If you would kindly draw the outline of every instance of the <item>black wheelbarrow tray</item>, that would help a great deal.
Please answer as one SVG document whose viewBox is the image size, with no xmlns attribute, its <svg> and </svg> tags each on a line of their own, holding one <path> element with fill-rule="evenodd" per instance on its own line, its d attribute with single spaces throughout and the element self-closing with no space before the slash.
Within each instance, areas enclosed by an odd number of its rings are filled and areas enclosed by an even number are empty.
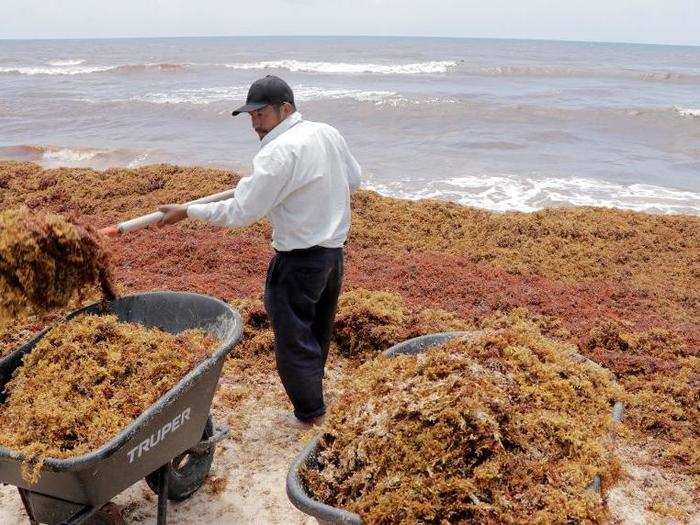
<svg viewBox="0 0 700 525">
<path fill-rule="evenodd" d="M 291 464 L 286 481 L 286 490 L 288 497 L 294 506 L 306 514 L 316 518 L 320 525 L 362 525 L 362 519 L 358 514 L 327 505 L 315 499 L 306 489 L 300 477 L 300 468 L 305 465 L 313 466 L 317 465 L 317 456 L 322 436 L 319 434 L 307 444 Z M 452 339 L 459 337 L 476 337 L 482 332 L 443 332 L 413 338 L 393 346 L 383 353 L 391 357 L 400 354 L 418 354 L 429 348 L 441 345 Z M 622 403 L 616 402 L 612 410 L 612 416 L 615 421 L 621 421 L 623 410 Z M 596 476 L 589 486 L 590 490 L 600 491 L 601 477 Z M 600 368 L 597 364 L 578 354 L 574 354 L 575 358 L 588 363 L 592 366 Z"/>
<path fill-rule="evenodd" d="M 82 313 L 113 314 L 122 322 L 132 322 L 174 333 L 189 329 L 201 329 L 220 340 L 214 354 L 202 361 L 172 388 L 102 447 L 87 454 L 67 459 L 46 458 L 37 484 L 29 484 L 21 476 L 22 455 L 0 446 L 0 482 L 17 486 L 31 523 L 83 523 L 116 495 L 144 477 L 158 496 L 158 524 L 166 523 L 167 500 L 182 500 L 194 493 L 202 484 L 211 466 L 215 444 L 228 434 L 226 426 L 215 426 L 209 413 L 215 389 L 226 357 L 242 334 L 242 323 L 239 313 L 221 300 L 199 294 L 162 291 L 139 294 L 118 298 L 103 307 L 96 303 L 67 315 L 66 321 Z M 23 356 L 32 350 L 48 330 L 44 331 L 0 361 L 0 403 L 5 402 L 4 387 L 15 369 L 21 365 Z"/>
</svg>

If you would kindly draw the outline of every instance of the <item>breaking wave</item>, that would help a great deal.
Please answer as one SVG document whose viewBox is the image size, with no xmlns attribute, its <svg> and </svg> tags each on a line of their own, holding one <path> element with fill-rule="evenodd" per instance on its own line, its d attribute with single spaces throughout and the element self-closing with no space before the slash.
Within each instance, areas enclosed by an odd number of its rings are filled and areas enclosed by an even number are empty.
<svg viewBox="0 0 700 525">
<path fill-rule="evenodd" d="M 169 72 L 178 71 L 190 68 L 222 68 L 244 70 L 256 70 L 277 69 L 298 72 L 344 74 L 355 74 L 366 73 L 403 75 L 447 73 L 456 67 L 457 61 L 434 61 L 404 64 L 348 63 L 318 62 L 311 62 L 292 60 L 264 61 L 245 63 L 215 64 L 175 63 L 159 63 L 83 66 L 84 60 L 49 61 L 49 66 L 10 66 L 0 67 L 0 73 L 10 73 L 24 75 L 70 75 L 109 72 L 126 73 L 148 71 L 158 71 Z"/>
<path fill-rule="evenodd" d="M 18 145 L 12 146 L 0 147 L 0 158 L 10 158 L 20 160 L 36 162 L 46 167 L 109 167 L 113 165 L 125 166 L 132 168 L 146 163 L 151 160 L 148 152 L 122 149 L 75 148 L 35 145 Z"/>
<path fill-rule="evenodd" d="M 110 66 L 83 66 L 84 60 L 76 60 L 74 61 L 65 61 L 59 64 L 58 61 L 49 63 L 52 67 L 42 66 L 8 66 L 0 67 L 0 73 L 24 75 L 47 75 L 51 76 L 58 75 L 83 75 L 97 73 L 113 72 L 120 73 L 129 73 L 151 71 L 171 72 L 183 70 L 191 66 L 187 64 L 157 63 L 114 65 Z"/>
<path fill-rule="evenodd" d="M 469 102 L 454 97 L 414 95 L 406 96 L 396 91 L 325 87 L 297 84 L 293 86 L 296 101 L 303 101 L 346 99 L 373 104 L 379 106 L 401 107 L 422 105 L 426 107 Z M 660 120 L 669 117 L 700 117 L 700 109 L 696 108 L 669 107 L 645 108 L 566 108 L 547 106 L 517 105 L 510 109 L 517 115 L 527 111 L 538 116 L 565 118 L 608 118 L 617 119 L 621 117 L 642 117 Z M 202 106 L 223 102 L 234 103 L 246 97 L 248 85 L 176 89 L 171 91 L 154 92 L 133 96 L 129 101 L 171 105 L 188 104 Z"/>
<path fill-rule="evenodd" d="M 24 75 L 80 75 L 108 71 L 114 67 L 109 66 L 70 66 L 66 67 L 58 66 L 48 67 L 44 66 L 28 67 L 8 66 L 10 67 L 0 67 L 0 73 Z"/>
<path fill-rule="evenodd" d="M 81 59 L 71 59 L 67 60 L 57 60 L 46 62 L 51 66 L 57 66 L 61 67 L 66 66 L 74 66 L 79 65 L 85 62 L 85 60 Z"/>
<path fill-rule="evenodd" d="M 585 178 L 541 178 L 501 175 L 497 176 L 466 176 L 437 181 L 427 182 L 422 189 L 414 191 L 406 188 L 399 182 L 387 183 L 371 183 L 366 186 L 384 195 L 412 199 L 432 198 L 454 201 L 464 205 L 498 211 L 515 211 L 532 212 L 546 207 L 567 206 L 588 206 L 616 208 L 653 213 L 679 213 L 700 215 L 700 193 L 644 184 L 626 185 Z"/>
<path fill-rule="evenodd" d="M 228 68 L 246 70 L 256 70 L 275 69 L 296 72 L 331 74 L 368 74 L 401 75 L 457 73 L 475 76 L 560 78 L 565 77 L 597 78 L 604 77 L 633 79 L 643 81 L 700 82 L 700 75 L 683 73 L 675 71 L 655 71 L 619 68 L 587 68 L 556 66 L 505 65 L 501 66 L 482 66 L 461 59 L 399 64 L 358 63 L 336 62 L 318 62 L 291 60 L 263 61 L 222 64 Z"/>
<path fill-rule="evenodd" d="M 676 106 L 675 105 L 674 109 L 680 116 L 687 117 L 700 117 L 700 108 L 684 108 Z"/>
<path fill-rule="evenodd" d="M 363 73 L 405 75 L 420 74 L 433 74 L 446 73 L 454 69 L 459 64 L 455 61 L 433 61 L 404 64 L 351 63 L 335 62 L 315 62 L 292 60 L 279 60 L 277 61 L 261 61 L 257 62 L 224 64 L 225 67 L 236 69 L 281 69 L 293 72 L 304 72 L 338 74 L 359 74 Z"/>
<path fill-rule="evenodd" d="M 231 87 L 218 87 L 174 90 L 169 92 L 154 92 L 132 98 L 131 100 L 159 104 L 183 104 L 206 105 L 221 102 L 231 102 L 245 99 L 249 86 L 233 86 Z M 392 100 L 401 99 L 397 93 L 390 91 L 334 88 L 327 88 L 299 85 L 294 87 L 295 98 L 300 101 L 349 98 L 362 102 L 368 102 L 379 104 Z"/>
<path fill-rule="evenodd" d="M 363 74 L 386 75 L 422 75 L 455 74 L 471 76 L 494 77 L 565 78 L 615 78 L 654 82 L 700 83 L 700 75 L 692 73 L 624 68 L 550 66 L 546 65 L 519 65 L 485 66 L 468 62 L 464 60 L 438 60 L 398 64 L 394 63 L 303 61 L 290 59 L 232 63 L 148 63 L 101 65 L 86 65 L 83 59 L 48 61 L 48 65 L 16 66 L 0 66 L 0 73 L 26 75 L 74 75 L 100 73 L 176 72 L 191 69 L 280 70 L 313 74 L 354 75 Z"/>
</svg>

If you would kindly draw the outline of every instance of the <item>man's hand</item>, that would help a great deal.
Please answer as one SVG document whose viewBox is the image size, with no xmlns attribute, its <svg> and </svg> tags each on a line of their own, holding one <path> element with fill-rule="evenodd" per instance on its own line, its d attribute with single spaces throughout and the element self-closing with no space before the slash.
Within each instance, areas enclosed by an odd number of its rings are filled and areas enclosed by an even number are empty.
<svg viewBox="0 0 700 525">
<path fill-rule="evenodd" d="M 183 205 L 162 205 L 157 209 L 164 214 L 163 218 L 156 224 L 160 227 L 162 227 L 166 225 L 173 224 L 187 218 L 187 207 Z"/>
</svg>

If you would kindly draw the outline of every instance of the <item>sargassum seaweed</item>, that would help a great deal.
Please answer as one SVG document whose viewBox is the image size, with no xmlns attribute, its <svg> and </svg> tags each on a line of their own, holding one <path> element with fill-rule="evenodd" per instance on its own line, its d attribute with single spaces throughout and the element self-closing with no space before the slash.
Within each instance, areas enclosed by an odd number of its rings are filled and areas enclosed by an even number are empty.
<svg viewBox="0 0 700 525">
<path fill-rule="evenodd" d="M 309 491 L 324 503 L 359 513 L 366 523 L 532 523 L 601 522 L 607 513 L 601 494 L 587 489 L 596 474 L 601 476 L 607 488 L 616 478 L 620 467 L 613 453 L 611 406 L 620 393 L 607 370 L 577 359 L 570 346 L 547 339 L 531 326 L 523 324 L 464 339 L 458 339 L 415 356 L 379 357 L 362 365 L 344 384 L 343 393 L 324 426 L 317 462 L 302 468 L 302 477 Z"/>
<path fill-rule="evenodd" d="M 108 255 L 97 232 L 90 227 L 72 222 L 60 215 L 29 210 L 25 207 L 0 211 L 0 328 L 5 324 L 29 311 L 40 312 L 53 308 L 66 306 L 73 297 L 83 291 L 83 287 L 99 281 L 105 298 L 110 300 L 115 294 L 108 263 Z"/>
<path fill-rule="evenodd" d="M 23 476 L 33 483 L 39 479 L 42 464 L 46 457 L 65 458 L 80 455 L 97 449 L 112 438 L 177 383 L 200 362 L 211 354 L 219 341 L 200 330 L 187 330 L 175 335 L 156 329 L 136 324 L 119 322 L 114 315 L 81 315 L 51 329 L 25 357 L 5 386 L 6 401 L 0 404 L 0 445 L 24 454 Z"/>
</svg>

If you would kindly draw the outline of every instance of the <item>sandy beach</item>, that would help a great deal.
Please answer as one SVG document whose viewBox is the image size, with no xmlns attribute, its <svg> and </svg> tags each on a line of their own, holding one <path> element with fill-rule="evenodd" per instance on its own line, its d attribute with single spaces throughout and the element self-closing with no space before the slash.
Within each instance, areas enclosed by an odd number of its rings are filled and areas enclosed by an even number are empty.
<svg viewBox="0 0 700 525">
<path fill-rule="evenodd" d="M 611 370 L 625 391 L 626 414 L 614 444 L 623 468 L 623 478 L 605 493 L 611 523 L 700 523 L 699 435 L 700 331 L 700 216 L 660 215 L 593 207 L 552 208 L 530 213 L 489 211 L 436 200 L 411 201 L 386 197 L 363 189 L 353 196 L 353 224 L 346 254 L 345 293 L 360 290 L 392 293 L 408 319 L 423 319 L 424 324 L 397 327 L 405 335 L 420 326 L 442 327 L 457 321 L 479 330 L 518 317 L 534 322 L 546 336 L 571 344 L 576 350 Z M 226 230 L 188 221 L 176 226 L 127 234 L 113 241 L 111 256 L 120 293 L 163 289 L 192 291 L 212 295 L 241 307 L 248 320 L 245 340 L 226 362 L 213 407 L 214 416 L 228 423 L 232 432 L 217 451 L 209 480 L 190 500 L 170 506 L 170 523 L 316 523 L 289 504 L 283 484 L 290 461 L 314 432 L 296 423 L 274 368 L 269 327 L 251 318 L 258 310 L 269 256 L 270 227 L 265 221 L 241 230 Z M 23 205 L 75 216 L 99 228 L 155 209 L 158 204 L 186 201 L 235 186 L 241 175 L 232 171 L 161 164 L 132 169 L 44 168 L 32 163 L 0 161 L 0 209 Z M 128 523 L 155 523 L 156 498 L 142 481 L 115 498 Z M 0 335 L 0 356 L 63 314 L 57 312 L 17 323 Z M 11 525 L 27 522 L 15 487 L 0 487 L 0 523 Z M 324 387 L 332 411 L 338 379 L 358 362 L 342 356 L 333 348 Z M 367 327 L 382 321 L 366 318 Z"/>
</svg>

